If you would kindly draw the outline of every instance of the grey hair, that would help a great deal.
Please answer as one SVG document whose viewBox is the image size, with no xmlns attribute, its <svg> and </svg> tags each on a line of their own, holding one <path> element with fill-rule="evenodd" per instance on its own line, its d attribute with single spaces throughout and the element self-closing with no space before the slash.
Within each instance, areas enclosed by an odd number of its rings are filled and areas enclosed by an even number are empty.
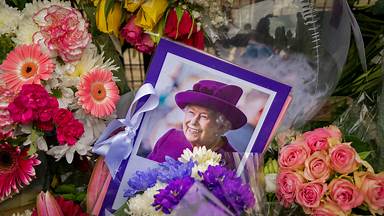
<svg viewBox="0 0 384 216">
<path fill-rule="evenodd" d="M 216 123 L 223 128 L 224 133 L 226 132 L 232 128 L 232 124 L 231 123 L 223 114 L 219 113 L 218 114 L 216 119 Z"/>
</svg>

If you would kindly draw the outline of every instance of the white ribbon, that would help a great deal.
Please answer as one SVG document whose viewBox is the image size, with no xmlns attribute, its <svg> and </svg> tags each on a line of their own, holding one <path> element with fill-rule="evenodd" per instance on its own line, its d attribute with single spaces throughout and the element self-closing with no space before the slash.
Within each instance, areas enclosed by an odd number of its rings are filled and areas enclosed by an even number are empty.
<svg viewBox="0 0 384 216">
<path fill-rule="evenodd" d="M 139 126 L 144 113 L 150 111 L 154 109 L 158 106 L 159 102 L 159 98 L 156 94 L 155 90 L 151 83 L 146 83 L 138 90 L 132 103 L 126 115 L 125 119 L 117 119 L 112 121 L 103 132 L 99 138 L 96 142 L 93 148 L 93 152 L 105 157 L 105 162 L 110 172 L 112 177 L 114 178 L 122 161 L 128 158 L 132 151 L 136 132 Z M 143 105 L 133 114 L 139 100 L 143 98 L 150 96 Z M 124 127 L 124 130 L 112 136 L 110 135 L 118 129 Z"/>
</svg>

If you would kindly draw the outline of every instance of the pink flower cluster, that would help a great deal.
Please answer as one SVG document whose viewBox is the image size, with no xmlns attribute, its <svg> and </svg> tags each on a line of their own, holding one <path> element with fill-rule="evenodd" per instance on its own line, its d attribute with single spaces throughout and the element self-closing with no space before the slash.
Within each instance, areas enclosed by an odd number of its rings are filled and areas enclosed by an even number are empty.
<svg viewBox="0 0 384 216">
<path fill-rule="evenodd" d="M 319 128 L 297 136 L 295 140 L 281 148 L 278 160 L 280 171 L 277 177 L 277 198 L 284 207 L 290 207 L 294 202 L 303 207 L 304 211 L 309 214 L 316 215 L 346 215 L 350 214 L 352 209 L 362 205 L 364 201 L 369 207 L 372 212 L 384 212 L 384 173 L 376 175 L 372 173 L 369 169 L 365 172 L 356 172 L 363 163 L 367 164 L 367 162 L 361 160 L 354 148 L 348 143 L 342 143 L 342 135 L 339 129 L 333 126 L 323 128 Z"/>
<path fill-rule="evenodd" d="M 82 123 L 73 117 L 73 114 L 69 110 L 60 108 L 56 112 L 53 117 L 53 120 L 56 126 L 56 128 L 57 138 L 60 144 L 64 144 L 67 143 L 68 145 L 72 145 L 76 144 L 77 140 L 81 137 L 84 132 L 84 127 Z"/>
<path fill-rule="evenodd" d="M 43 86 L 36 84 L 25 84 L 19 93 L 15 98 L 8 106 L 8 110 L 13 121 L 24 125 L 33 123 L 41 130 L 45 132 L 50 132 L 56 129 L 57 138 L 60 144 L 74 145 L 84 132 L 84 128 L 81 122 L 80 122 L 74 118 L 72 112 L 66 109 L 59 108 L 59 105 L 57 99 L 48 93 Z"/>
<path fill-rule="evenodd" d="M 40 27 L 40 31 L 33 36 L 35 42 L 42 40 L 49 50 L 56 51 L 63 60 L 65 62 L 72 62 L 80 59 L 83 51 L 90 42 L 91 40 L 91 35 L 88 31 L 88 24 L 79 11 L 73 8 L 68 8 L 56 5 L 54 5 L 42 9 L 35 14 L 33 18 L 36 24 Z"/>
<path fill-rule="evenodd" d="M 52 120 L 53 113 L 57 110 L 59 105 L 56 98 L 49 95 L 49 94 L 44 87 L 38 84 L 24 84 L 19 94 L 15 98 L 13 102 L 8 105 L 8 109 L 12 118 L 14 122 L 19 123 L 25 125 L 25 124 L 36 123 L 38 128 L 44 131 L 52 131 L 54 127 Z"/>
<path fill-rule="evenodd" d="M 13 101 L 15 96 L 13 91 L 10 90 L 0 85 L 0 140 L 2 140 L 11 136 L 12 136 L 14 127 L 14 123 L 7 108 L 9 103 Z"/>
<path fill-rule="evenodd" d="M 136 25 L 135 22 L 136 16 L 132 16 L 124 27 L 122 28 L 121 33 L 122 37 L 129 43 L 135 47 L 138 51 L 145 53 L 150 53 L 154 50 L 155 46 L 155 44 L 154 43 L 149 35 L 144 33 L 142 28 Z"/>
</svg>

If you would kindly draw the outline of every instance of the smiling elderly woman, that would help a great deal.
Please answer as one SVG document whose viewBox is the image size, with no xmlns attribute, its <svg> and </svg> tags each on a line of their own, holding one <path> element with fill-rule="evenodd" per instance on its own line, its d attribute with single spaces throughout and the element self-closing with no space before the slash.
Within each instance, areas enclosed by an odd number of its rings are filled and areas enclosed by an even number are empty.
<svg viewBox="0 0 384 216">
<path fill-rule="evenodd" d="M 153 150 L 147 158 L 159 162 L 163 162 L 167 156 L 177 159 L 186 148 L 191 149 L 196 146 L 206 146 L 207 148 L 222 154 L 226 152 L 235 152 L 224 135 L 229 130 L 234 130 L 239 128 L 246 124 L 247 119 L 243 112 L 238 109 L 236 105 L 241 96 L 243 91 L 240 87 L 233 85 L 229 85 L 219 82 L 211 80 L 201 80 L 193 86 L 193 90 L 189 90 L 177 93 L 175 97 L 176 104 L 184 111 L 183 130 L 172 129 L 167 132 L 157 141 Z"/>
</svg>

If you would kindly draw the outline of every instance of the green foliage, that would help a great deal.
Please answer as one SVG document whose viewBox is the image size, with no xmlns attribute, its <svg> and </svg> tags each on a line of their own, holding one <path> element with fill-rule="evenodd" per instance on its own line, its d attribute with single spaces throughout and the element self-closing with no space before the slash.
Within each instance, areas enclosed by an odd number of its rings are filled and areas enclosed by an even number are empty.
<svg viewBox="0 0 384 216">
<path fill-rule="evenodd" d="M 114 216 L 123 216 L 127 215 L 124 210 L 127 208 L 128 208 L 128 204 L 126 202 L 124 205 L 119 208 L 115 213 L 114 211 Z"/>
<path fill-rule="evenodd" d="M 18 10 L 23 10 L 25 8 L 25 4 L 33 1 L 31 0 L 5 0 L 5 1 L 9 6 L 18 8 Z"/>
<path fill-rule="evenodd" d="M 9 52 L 13 50 L 15 46 L 15 43 L 11 40 L 11 36 L 6 34 L 2 34 L 1 36 L 0 34 L 0 64 L 5 60 Z"/>
<path fill-rule="evenodd" d="M 95 37 L 94 36 L 94 41 L 98 48 L 104 52 L 104 56 L 108 59 L 112 59 L 114 63 L 114 64 L 118 66 L 118 70 L 112 71 L 113 73 L 120 81 L 116 82 L 120 90 L 120 94 L 123 94 L 129 91 L 129 90 L 125 76 L 124 66 L 122 62 L 122 60 L 119 54 L 116 50 L 113 43 L 108 34 L 102 34 Z"/>
</svg>

